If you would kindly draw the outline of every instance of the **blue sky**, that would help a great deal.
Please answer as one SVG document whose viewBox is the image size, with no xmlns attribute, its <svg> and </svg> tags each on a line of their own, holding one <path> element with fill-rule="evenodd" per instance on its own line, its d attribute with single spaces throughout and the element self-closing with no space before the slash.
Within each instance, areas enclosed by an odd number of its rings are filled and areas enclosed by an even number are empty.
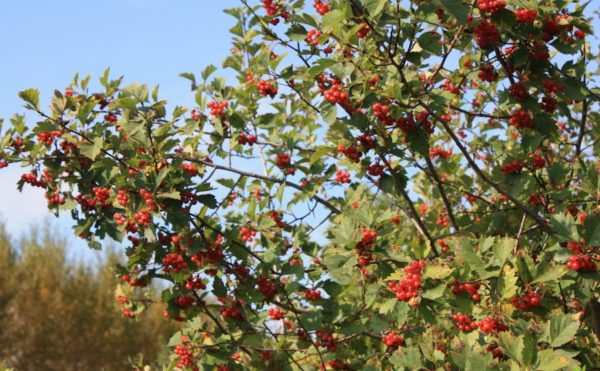
<svg viewBox="0 0 600 371">
<path fill-rule="evenodd" d="M 106 67 L 110 67 L 112 76 L 125 76 L 126 81 L 160 85 L 160 97 L 189 107 L 194 104 L 188 81 L 178 77 L 181 72 L 199 72 L 208 64 L 219 65 L 230 49 L 228 29 L 234 24 L 234 19 L 221 11 L 226 8 L 238 6 L 238 0 L 107 0 L 99 2 L 58 0 L 52 1 L 20 0 L 0 2 L 0 118 L 8 119 L 16 112 L 26 112 L 16 94 L 25 88 L 36 87 L 42 91 L 41 102 L 48 102 L 53 89 L 62 89 L 69 84 L 76 72 L 83 76 L 91 74 L 98 78 Z M 67 236 L 71 235 L 69 217 L 61 217 L 59 224 L 47 211 L 43 192 L 26 187 L 21 195 L 14 186 L 23 170 L 14 165 L 0 171 L 0 216 L 6 223 L 9 232 L 16 236 L 26 232 L 32 224 L 42 225 L 50 221 Z M 86 255 L 86 249 L 78 249 L 85 244 L 72 238 L 76 247 L 73 251 L 76 256 Z M 35 118 L 28 115 L 29 121 Z"/>
</svg>

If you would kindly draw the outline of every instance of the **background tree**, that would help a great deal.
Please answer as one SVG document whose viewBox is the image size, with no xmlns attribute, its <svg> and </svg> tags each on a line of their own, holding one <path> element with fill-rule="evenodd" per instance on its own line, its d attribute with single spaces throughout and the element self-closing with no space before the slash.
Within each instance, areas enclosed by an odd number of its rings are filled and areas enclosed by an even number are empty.
<svg viewBox="0 0 600 371">
<path fill-rule="evenodd" d="M 166 342 L 175 327 L 164 320 L 160 305 L 153 306 L 141 316 L 141 321 L 132 321 L 121 313 L 115 292 L 118 282 L 111 269 L 120 260 L 116 252 L 109 253 L 107 259 L 98 262 L 94 267 L 66 259 L 66 240 L 55 235 L 49 229 L 44 231 L 34 229 L 30 236 L 22 239 L 15 247 L 1 225 L 0 228 L 0 251 L 2 272 L 0 276 L 0 328 L 0 358 L 18 370 L 79 370 L 83 369 L 106 370 L 120 370 L 128 368 L 134 359 L 141 356 L 147 363 L 157 361 Z"/>
<path fill-rule="evenodd" d="M 76 223 L 75 233 L 97 248 L 101 239 L 128 240 L 127 263 L 118 269 L 125 296 L 159 278 L 172 284 L 162 293 L 168 316 L 187 325 L 172 338 L 171 366 L 192 369 L 425 369 L 573 369 L 598 365 L 598 256 L 600 216 L 598 212 L 598 87 L 592 61 L 597 61 L 586 36 L 593 32 L 583 4 L 576 1 L 398 1 L 378 0 L 302 1 L 240 1 L 241 7 L 225 11 L 235 18 L 232 53 L 222 65 L 235 75 L 233 81 L 211 76 L 217 69 L 210 65 L 198 76 L 186 72 L 198 105 L 190 110 L 176 106 L 169 115 L 156 89 L 111 79 L 107 70 L 97 87 L 77 76 L 64 91 L 56 91 L 48 110 L 41 106 L 37 89 L 20 92 L 28 108 L 41 118 L 31 127 L 17 114 L 2 139 L 4 166 L 17 161 L 32 167 L 18 184 L 45 188 L 50 209 L 70 211 Z M 138 313 L 137 302 L 126 309 Z M 208 303 L 209 293 L 220 301 Z"/>
</svg>

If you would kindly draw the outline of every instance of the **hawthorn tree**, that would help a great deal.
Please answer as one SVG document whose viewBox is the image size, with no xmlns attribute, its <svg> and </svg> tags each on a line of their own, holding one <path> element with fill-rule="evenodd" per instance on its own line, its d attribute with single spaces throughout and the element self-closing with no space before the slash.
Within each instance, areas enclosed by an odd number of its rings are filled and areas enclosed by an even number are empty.
<svg viewBox="0 0 600 371">
<path fill-rule="evenodd" d="M 102 239 L 126 240 L 127 265 L 118 268 L 123 296 L 157 278 L 171 283 L 161 297 L 169 305 L 165 315 L 186 325 L 172 339 L 172 367 L 191 370 L 278 369 L 522 369 L 549 370 L 589 368 L 600 364 L 598 341 L 600 317 L 597 264 L 600 242 L 598 159 L 599 128 L 597 75 L 592 69 L 597 59 L 588 40 L 592 30 L 584 5 L 572 0 L 462 2 L 455 0 L 407 1 L 370 0 L 260 1 L 240 0 L 240 8 L 225 10 L 236 19 L 231 53 L 222 64 L 235 78 L 210 77 L 218 69 L 210 65 L 198 76 L 187 72 L 197 105 L 190 110 L 177 106 L 169 114 L 156 89 L 111 79 L 106 71 L 97 90 L 90 87 L 90 78 L 75 78 L 65 91 L 56 91 L 48 108 L 41 106 L 37 89 L 19 93 L 39 121 L 26 126 L 24 116 L 15 115 L 2 138 L 2 166 L 19 163 L 30 168 L 18 184 L 44 188 L 50 209 L 69 211 L 76 223 L 75 233 L 96 249 Z M 124 303 L 131 317 L 142 311 L 142 305 Z"/>
</svg>

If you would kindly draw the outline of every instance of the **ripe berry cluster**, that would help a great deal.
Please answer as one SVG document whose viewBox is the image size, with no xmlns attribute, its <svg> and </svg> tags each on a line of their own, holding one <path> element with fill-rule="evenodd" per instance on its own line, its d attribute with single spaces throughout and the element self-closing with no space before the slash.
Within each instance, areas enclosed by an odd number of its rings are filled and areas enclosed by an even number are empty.
<svg viewBox="0 0 600 371">
<path fill-rule="evenodd" d="M 541 304 L 541 298 L 539 294 L 528 289 L 524 295 L 520 297 L 516 296 L 511 299 L 511 304 L 517 308 L 524 311 L 528 310 L 532 308 L 538 308 Z"/>
<path fill-rule="evenodd" d="M 396 332 L 390 332 L 385 335 L 382 338 L 383 343 L 385 344 L 388 349 L 394 350 L 401 346 L 405 344 L 405 339 Z"/>
<path fill-rule="evenodd" d="M 509 124 L 519 129 L 522 128 L 529 128 L 533 127 L 534 123 L 533 124 L 533 119 L 528 111 L 522 109 L 518 109 L 513 111 L 509 120 Z"/>
<path fill-rule="evenodd" d="M 253 229 L 248 227 L 242 227 L 239 233 L 239 235 L 242 239 L 243 240 L 247 242 L 252 242 L 254 237 L 255 237 L 257 232 Z"/>
<path fill-rule="evenodd" d="M 361 27 L 356 34 L 359 39 L 364 38 L 371 32 L 371 29 L 367 23 L 363 23 Z"/>
<path fill-rule="evenodd" d="M 394 121 L 394 119 L 389 115 L 390 107 L 390 106 L 386 104 L 382 104 L 379 102 L 376 103 L 371 106 L 373 113 L 373 114 L 378 120 L 381 124 L 386 125 L 393 125 Z"/>
<path fill-rule="evenodd" d="M 445 159 L 449 158 L 452 154 L 452 150 L 444 150 L 443 148 L 439 147 L 432 147 L 434 148 L 430 148 L 429 153 L 430 159 L 433 160 L 440 158 L 441 159 Z"/>
<path fill-rule="evenodd" d="M 313 6 L 319 14 L 323 16 L 324 15 L 328 13 L 330 9 L 330 7 L 329 3 L 321 1 L 322 0 L 316 0 L 313 2 Z"/>
<path fill-rule="evenodd" d="M 500 41 L 500 34 L 496 26 L 485 19 L 480 21 L 477 27 L 475 28 L 474 33 L 476 40 L 477 45 L 482 48 L 485 49 L 491 46 L 496 42 Z"/>
<path fill-rule="evenodd" d="M 385 168 L 385 166 L 381 164 L 377 163 L 376 163 L 368 166 L 367 167 L 367 171 L 369 175 L 374 176 L 379 176 L 383 175 Z"/>
<path fill-rule="evenodd" d="M 336 172 L 336 176 L 335 178 L 336 182 L 343 183 L 349 183 L 351 182 L 350 177 L 350 173 L 346 171 L 341 170 L 337 170 Z"/>
<path fill-rule="evenodd" d="M 305 295 L 306 299 L 310 301 L 320 301 L 321 299 L 321 292 L 317 289 L 307 289 Z"/>
<path fill-rule="evenodd" d="M 520 22 L 533 24 L 537 15 L 537 11 L 533 9 L 519 9 L 515 11 L 515 16 L 517 21 Z"/>
<path fill-rule="evenodd" d="M 502 0 L 478 0 L 477 4 L 479 9 L 483 11 L 488 11 L 486 12 L 494 13 L 506 7 L 506 1 Z"/>
<path fill-rule="evenodd" d="M 192 367 L 197 370 L 197 366 L 194 366 L 192 361 L 193 353 L 186 345 L 180 344 L 176 346 L 174 352 L 178 358 L 177 367 L 181 368 Z"/>
<path fill-rule="evenodd" d="M 501 166 L 501 171 L 506 175 L 512 175 L 519 174 L 522 170 L 524 165 L 523 164 L 520 160 L 515 160 L 507 163 Z"/>
<path fill-rule="evenodd" d="M 268 309 L 268 313 L 269 317 L 273 320 L 280 320 L 284 318 L 285 314 L 285 312 L 280 309 L 275 307 L 276 308 L 270 308 Z"/>
<path fill-rule="evenodd" d="M 444 209 L 439 213 L 438 218 L 436 221 L 436 225 L 443 227 L 448 227 L 450 226 L 450 222 L 447 211 L 448 210 Z"/>
<path fill-rule="evenodd" d="M 155 201 L 153 196 L 149 191 L 144 188 L 141 188 L 139 192 L 140 194 L 143 198 L 145 203 L 151 210 L 155 212 L 158 211 L 158 206 Z"/>
<path fill-rule="evenodd" d="M 311 45 L 315 46 L 319 45 L 319 38 L 322 34 L 316 29 L 308 30 L 305 40 L 309 45 Z"/>
<path fill-rule="evenodd" d="M 229 307 L 225 306 L 220 309 L 220 311 L 221 315 L 225 318 L 230 318 L 237 319 L 241 318 L 241 311 L 238 306 L 237 303 L 233 302 Z"/>
<path fill-rule="evenodd" d="M 8 166 L 8 162 L 4 161 L 0 161 L 0 169 L 4 168 Z"/>
<path fill-rule="evenodd" d="M 146 227 L 150 224 L 152 217 L 148 209 L 143 209 L 133 215 L 138 225 Z"/>
<path fill-rule="evenodd" d="M 273 0 L 262 0 L 263 6 L 265 9 L 268 16 L 273 16 L 277 15 L 279 8 L 278 4 Z"/>
<path fill-rule="evenodd" d="M 261 80 L 257 83 L 257 86 L 259 90 L 259 94 L 263 96 L 269 96 L 272 98 L 276 95 L 278 91 L 273 81 Z"/>
<path fill-rule="evenodd" d="M 593 260 L 591 256 L 580 254 L 575 255 L 571 255 L 566 265 L 569 268 L 579 272 L 595 272 L 597 269 L 597 267 Z"/>
<path fill-rule="evenodd" d="M 486 348 L 488 352 L 492 353 L 493 358 L 499 359 L 503 357 L 504 355 L 502 348 L 499 347 L 498 344 L 494 343 L 490 344 L 489 344 L 487 348 Z"/>
<path fill-rule="evenodd" d="M 128 203 L 128 195 L 126 190 L 124 189 L 120 189 L 116 197 L 117 202 L 122 206 L 126 206 Z"/>
<path fill-rule="evenodd" d="M 198 175 L 198 170 L 194 164 L 190 163 L 184 163 L 179 167 L 183 170 L 191 177 Z"/>
<path fill-rule="evenodd" d="M 271 300 L 275 295 L 277 291 L 277 287 L 266 277 L 265 276 L 257 277 L 258 289 L 262 294 L 264 296 L 265 300 Z"/>
<path fill-rule="evenodd" d="M 358 163 L 363 154 L 356 146 L 352 146 L 348 147 L 341 145 L 337 147 L 338 152 L 342 153 L 343 154 L 349 159 L 353 162 Z"/>
<path fill-rule="evenodd" d="M 185 288 L 190 291 L 195 290 L 202 290 L 206 289 L 206 285 L 199 277 L 189 276 L 185 283 Z"/>
<path fill-rule="evenodd" d="M 278 211 L 271 211 L 269 214 L 269 218 L 274 221 L 276 225 L 278 228 L 282 228 L 285 227 L 285 223 L 283 222 L 281 213 Z"/>
<path fill-rule="evenodd" d="M 65 203 L 65 199 L 60 194 L 56 193 L 47 193 L 46 195 L 47 203 L 50 205 L 61 205 Z"/>
<path fill-rule="evenodd" d="M 51 145 L 54 139 L 57 138 L 61 137 L 63 133 L 60 131 L 51 131 L 47 132 L 43 132 L 38 134 L 37 137 L 38 141 L 41 142 L 45 143 L 47 145 Z"/>
<path fill-rule="evenodd" d="M 220 102 L 208 102 L 208 106 L 210 109 L 211 116 L 224 118 L 224 111 L 228 106 L 228 102 L 226 101 Z"/>
<path fill-rule="evenodd" d="M 314 342 L 316 346 L 321 346 L 326 347 L 329 351 L 334 352 L 335 352 L 337 348 L 336 341 L 334 337 L 331 332 L 331 331 L 319 329 L 315 333 L 316 336 L 318 340 Z"/>
<path fill-rule="evenodd" d="M 481 332 L 485 334 L 490 334 L 508 330 L 508 326 L 498 320 L 488 316 L 481 320 L 477 322 L 477 324 Z"/>
<path fill-rule="evenodd" d="M 185 311 L 186 310 L 194 304 L 195 300 L 191 295 L 181 295 L 174 300 L 174 303 Z"/>
<path fill-rule="evenodd" d="M 291 159 L 289 154 L 285 153 L 279 153 L 281 154 L 277 154 L 275 164 L 276 162 L 276 165 L 279 169 L 284 170 L 287 175 L 293 175 L 295 172 L 295 168 L 294 166 L 290 166 L 291 162 Z"/>
<path fill-rule="evenodd" d="M 455 313 L 452 317 L 456 327 L 461 331 L 466 332 L 470 332 L 474 330 L 478 327 L 477 323 L 473 321 L 470 317 L 464 314 L 460 313 Z"/>
<path fill-rule="evenodd" d="M 479 69 L 478 76 L 482 81 L 493 82 L 497 81 L 498 77 L 498 72 L 494 70 L 494 66 L 491 64 L 482 64 Z"/>
<path fill-rule="evenodd" d="M 521 81 L 515 83 L 510 86 L 509 90 L 509 94 L 516 99 L 516 100 L 521 102 L 525 100 L 529 95 L 528 90 L 524 83 Z"/>
<path fill-rule="evenodd" d="M 463 292 L 468 293 L 471 297 L 473 301 L 478 302 L 481 298 L 479 294 L 480 282 L 471 283 L 467 283 L 455 281 L 453 285 L 452 292 L 453 294 L 457 295 Z"/>
<path fill-rule="evenodd" d="M 415 261 L 403 269 L 406 275 L 400 282 L 389 281 L 388 286 L 395 293 L 398 300 L 407 302 L 418 296 L 422 283 L 422 270 L 426 265 L 426 261 Z"/>
<path fill-rule="evenodd" d="M 375 242 L 376 239 L 378 234 L 375 230 L 371 230 L 366 228 L 361 228 L 362 235 L 361 242 L 364 246 L 366 246 L 370 245 Z"/>
<path fill-rule="evenodd" d="M 164 269 L 167 273 L 171 271 L 177 273 L 189 266 L 183 257 L 177 253 L 168 253 L 163 259 L 162 263 L 165 267 Z"/>
<path fill-rule="evenodd" d="M 252 134 L 250 135 L 246 135 L 248 134 L 241 132 L 238 136 L 237 140 L 238 144 L 242 145 L 246 145 L 252 146 L 256 143 L 257 139 L 256 135 Z"/>
<path fill-rule="evenodd" d="M 111 193 L 111 188 L 94 187 L 93 186 L 92 191 L 94 194 L 94 200 L 93 198 L 94 203 L 97 203 L 102 206 L 106 206 L 108 203 L 108 198 L 109 200 Z"/>
</svg>

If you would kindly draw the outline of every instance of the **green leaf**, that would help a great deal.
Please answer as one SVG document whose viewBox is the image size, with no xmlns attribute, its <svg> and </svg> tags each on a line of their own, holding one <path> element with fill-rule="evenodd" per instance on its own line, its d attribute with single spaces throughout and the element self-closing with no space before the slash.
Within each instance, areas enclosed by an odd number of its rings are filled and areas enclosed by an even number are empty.
<svg viewBox="0 0 600 371">
<path fill-rule="evenodd" d="M 470 10 L 469 6 L 465 4 L 459 0 L 440 0 L 441 6 L 451 14 L 457 21 L 461 25 L 466 25 L 467 20 Z"/>
<path fill-rule="evenodd" d="M 379 310 L 380 313 L 383 314 L 387 314 L 391 312 L 394 308 L 398 302 L 398 299 L 394 298 L 390 298 L 392 299 L 389 299 L 382 304 Z"/>
<path fill-rule="evenodd" d="M 215 65 L 210 64 L 202 71 L 201 75 L 203 79 L 203 80 L 207 80 L 209 76 L 217 70 L 217 67 L 213 66 Z"/>
<path fill-rule="evenodd" d="M 538 361 L 536 370 L 543 371 L 555 371 L 560 370 L 568 366 L 572 363 L 572 359 L 564 355 L 559 354 L 555 352 L 551 349 L 544 349 L 538 353 Z"/>
<path fill-rule="evenodd" d="M 38 89 L 30 88 L 19 92 L 18 96 L 30 105 L 29 108 L 39 109 L 39 95 L 40 93 Z"/>
<path fill-rule="evenodd" d="M 104 142 L 103 138 L 99 137 L 95 138 L 93 143 L 83 143 L 79 145 L 80 151 L 83 155 L 92 160 L 95 160 L 96 158 L 101 152 Z"/>
<path fill-rule="evenodd" d="M 569 214 L 559 214 L 557 215 L 551 215 L 550 217 L 552 225 L 556 231 L 558 236 L 561 240 L 566 242 L 579 241 L 579 236 L 577 230 L 575 219 Z"/>
<path fill-rule="evenodd" d="M 323 314 L 320 312 L 316 312 L 312 311 L 314 312 L 309 312 L 301 314 L 299 318 L 303 328 L 307 331 L 313 331 L 318 329 L 322 327 L 323 321 Z"/>
<path fill-rule="evenodd" d="M 427 290 L 422 293 L 422 297 L 427 299 L 434 300 L 439 298 L 442 297 L 447 286 L 446 284 L 440 284 L 433 288 Z"/>
<path fill-rule="evenodd" d="M 561 312 L 550 317 L 550 321 L 546 325 L 542 338 L 546 341 L 553 347 L 559 347 L 575 339 L 575 336 L 579 327 L 580 322 L 571 316 Z"/>
<path fill-rule="evenodd" d="M 511 254 L 515 246 L 515 240 L 511 238 L 503 238 L 498 241 L 494 244 L 493 249 L 494 257 L 501 267 L 506 261 Z"/>
<path fill-rule="evenodd" d="M 503 271 L 503 275 L 498 282 L 498 287 L 502 297 L 506 299 L 513 297 L 517 292 L 517 282 L 518 278 L 516 274 L 516 268 L 510 268 L 506 267 Z"/>
<path fill-rule="evenodd" d="M 569 271 L 567 267 L 560 265 L 562 266 L 555 266 L 548 269 L 536 276 L 533 283 L 542 283 L 551 281 L 555 281 L 565 275 Z"/>
<path fill-rule="evenodd" d="M 418 37 L 418 42 L 422 49 L 432 54 L 437 55 L 441 54 L 442 50 L 442 47 L 440 43 L 440 35 L 435 32 L 425 32 Z"/>
<path fill-rule="evenodd" d="M 207 206 L 212 209 L 216 208 L 218 204 L 217 200 L 213 194 L 201 194 L 203 195 L 198 195 L 197 200 L 201 203 Z"/>
<path fill-rule="evenodd" d="M 388 4 L 388 0 L 363 0 L 363 3 L 366 9 L 371 17 L 376 17 L 384 10 L 386 5 Z"/>
<path fill-rule="evenodd" d="M 583 237 L 586 242 L 593 246 L 597 246 L 600 245 L 600 215 L 587 216 L 584 223 L 584 228 Z"/>
<path fill-rule="evenodd" d="M 500 346 L 508 357 L 521 363 L 522 359 L 522 355 L 524 346 L 523 337 L 513 337 L 510 333 L 506 332 L 499 332 L 499 344 Z"/>
</svg>

